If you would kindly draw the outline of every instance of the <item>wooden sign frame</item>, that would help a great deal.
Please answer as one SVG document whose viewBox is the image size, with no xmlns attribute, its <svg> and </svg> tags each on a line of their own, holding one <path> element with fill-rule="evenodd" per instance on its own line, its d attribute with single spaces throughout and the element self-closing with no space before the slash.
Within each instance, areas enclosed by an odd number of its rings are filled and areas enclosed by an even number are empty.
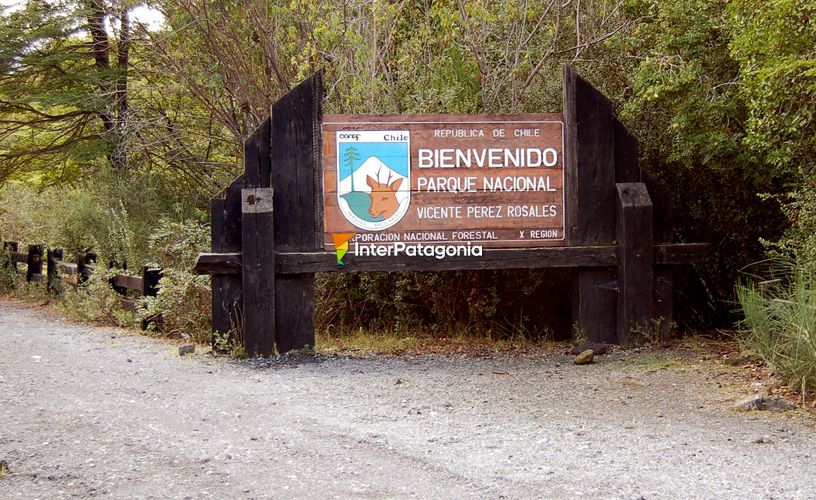
<svg viewBox="0 0 816 500">
<path fill-rule="evenodd" d="M 610 101 L 569 67 L 564 65 L 564 242 L 563 246 L 485 248 L 481 257 L 464 256 L 439 259 L 432 256 L 346 256 L 344 265 L 338 265 L 335 252 L 325 250 L 321 131 L 323 91 L 322 71 L 302 83 L 273 105 L 271 115 L 245 142 L 245 172 L 211 202 L 213 253 L 200 255 L 195 271 L 212 275 L 214 332 L 234 332 L 250 355 L 270 355 L 315 345 L 314 324 L 314 273 L 319 272 L 426 271 L 565 267 L 574 269 L 573 324 L 590 340 L 627 344 L 635 341 L 640 333 L 657 329 L 662 337 L 667 336 L 672 317 L 672 266 L 701 260 L 708 245 L 672 243 L 670 195 L 638 168 L 638 143 L 616 117 Z"/>
</svg>

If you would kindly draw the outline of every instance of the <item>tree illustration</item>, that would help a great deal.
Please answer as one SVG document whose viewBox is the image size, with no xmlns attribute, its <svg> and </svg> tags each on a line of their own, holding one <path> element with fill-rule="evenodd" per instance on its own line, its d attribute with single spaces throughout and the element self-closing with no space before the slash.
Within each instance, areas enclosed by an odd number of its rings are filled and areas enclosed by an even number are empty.
<svg viewBox="0 0 816 500">
<path fill-rule="evenodd" d="M 346 148 L 344 156 L 344 165 L 350 169 L 351 175 L 351 192 L 355 191 L 354 186 L 354 162 L 359 160 L 360 158 L 358 151 L 352 145 Z"/>
</svg>

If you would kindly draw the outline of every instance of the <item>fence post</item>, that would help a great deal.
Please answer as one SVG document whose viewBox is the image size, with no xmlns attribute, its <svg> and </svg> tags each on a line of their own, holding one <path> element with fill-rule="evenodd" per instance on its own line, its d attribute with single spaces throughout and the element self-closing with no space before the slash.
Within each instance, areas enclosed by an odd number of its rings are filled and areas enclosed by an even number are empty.
<svg viewBox="0 0 816 500">
<path fill-rule="evenodd" d="M 563 70 L 563 89 L 565 140 L 565 194 L 567 211 L 566 216 L 566 238 L 570 246 L 612 244 L 615 239 L 615 122 L 612 103 L 588 82 L 566 64 Z M 595 342 L 616 342 L 617 289 L 616 274 L 614 268 L 580 268 L 575 271 L 575 285 L 573 305 L 573 321 L 580 334 Z"/>
<path fill-rule="evenodd" d="M 116 279 L 115 275 L 110 277 L 108 281 L 113 290 L 119 294 L 125 296 L 127 295 L 127 288 L 116 285 Z M 108 263 L 108 271 L 119 267 L 119 263 L 114 260 L 110 260 Z M 121 268 L 125 273 L 127 270 L 127 261 L 125 260 L 121 266 Z"/>
<path fill-rule="evenodd" d="M 162 270 L 153 268 L 149 266 L 142 266 L 142 276 L 143 284 L 141 294 L 144 296 L 156 296 L 159 290 L 159 282 L 163 275 Z"/>
<path fill-rule="evenodd" d="M 29 245 L 28 249 L 27 262 L 26 281 L 30 283 L 35 275 L 41 275 L 43 265 L 42 261 L 43 253 L 43 245 Z"/>
<path fill-rule="evenodd" d="M 618 343 L 625 345 L 632 343 L 638 335 L 654 336 L 659 332 L 652 332 L 656 325 L 653 325 L 654 275 L 653 263 L 654 255 L 653 232 L 652 222 L 653 216 L 653 206 L 646 187 L 644 183 L 620 183 L 616 185 L 617 191 L 617 240 L 619 247 L 618 285 L 619 283 L 617 322 Z"/>
<path fill-rule="evenodd" d="M 231 341 L 242 345 L 244 328 L 242 278 L 241 274 L 212 274 L 211 278 L 212 296 L 212 344 L 214 348 L 224 348 L 217 343 L 226 335 L 232 335 Z M 211 232 L 213 252 L 242 252 L 241 190 L 245 187 L 245 174 L 237 178 L 216 198 L 211 200 Z"/>
<path fill-rule="evenodd" d="M 89 265 L 96 262 L 97 257 L 95 253 L 89 252 L 77 255 L 77 279 L 78 283 L 86 282 L 89 278 L 92 272 Z"/>
<path fill-rule="evenodd" d="M 62 248 L 49 249 L 47 251 L 47 291 L 59 294 L 62 292 L 61 282 L 58 270 L 57 263 L 63 259 L 64 251 Z"/>
<path fill-rule="evenodd" d="M 270 187 L 258 187 L 242 189 L 242 271 L 244 314 L 244 344 L 248 355 L 269 355 L 273 352 L 275 337 L 275 265 L 274 240 L 268 236 L 273 235 L 273 192 Z"/>
<path fill-rule="evenodd" d="M 152 269 L 148 266 L 142 266 L 142 286 L 141 295 L 146 296 L 153 297 L 157 296 L 159 289 L 159 282 L 162 278 L 163 274 L 161 269 Z M 163 319 L 160 313 L 154 313 L 143 318 L 141 325 L 142 330 L 147 330 L 152 323 L 157 331 L 161 330 L 163 326 Z"/>
<path fill-rule="evenodd" d="M 271 120 L 271 136 L 268 140 L 271 163 L 271 184 L 275 191 L 275 205 L 274 242 L 276 251 L 314 251 L 321 248 L 323 235 L 320 161 L 322 154 L 320 125 L 322 120 L 323 76 L 320 70 L 273 104 Z M 275 275 L 275 341 L 279 353 L 315 346 L 314 319 L 315 312 L 314 285 L 314 273 Z"/>
</svg>

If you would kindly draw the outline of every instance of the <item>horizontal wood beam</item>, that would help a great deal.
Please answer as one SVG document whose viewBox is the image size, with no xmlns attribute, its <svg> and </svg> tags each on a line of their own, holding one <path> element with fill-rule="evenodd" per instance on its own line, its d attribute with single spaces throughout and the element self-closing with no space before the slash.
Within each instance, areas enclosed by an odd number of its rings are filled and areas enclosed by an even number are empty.
<svg viewBox="0 0 816 500">
<path fill-rule="evenodd" d="M 28 254 L 23 252 L 12 252 L 12 260 L 17 263 L 24 263 L 24 264 L 28 262 Z"/>
<path fill-rule="evenodd" d="M 77 274 L 77 265 L 75 264 L 65 262 L 61 261 L 57 261 L 56 265 L 60 273 L 65 274 L 71 274 L 69 275 Z"/>
<path fill-rule="evenodd" d="M 334 252 L 278 252 L 276 258 L 276 272 L 283 274 L 326 272 L 393 271 L 436 271 L 469 269 L 473 270 L 566 267 L 613 267 L 618 265 L 618 251 L 616 246 L 582 246 L 578 247 L 552 247 L 532 249 L 484 249 L 482 257 L 463 257 L 439 259 L 431 257 L 384 256 L 363 257 L 347 254 L 345 258 L 346 266 L 338 265 Z M 667 244 L 655 245 L 654 264 L 665 265 L 692 263 L 701 261 L 709 248 L 708 244 L 693 243 L 689 244 Z M 228 253 L 210 253 L 200 254 L 194 270 L 197 274 L 239 274 L 241 270 L 241 252 Z"/>
<path fill-rule="evenodd" d="M 141 292 L 143 288 L 143 279 L 139 277 L 124 275 L 116 275 L 114 278 L 114 284 L 120 287 L 132 290 L 137 290 Z"/>
<path fill-rule="evenodd" d="M 337 265 L 335 252 L 299 252 L 277 253 L 276 272 L 283 274 L 291 274 L 321 272 L 397 271 L 437 271 L 469 269 L 474 270 L 534 268 L 571 267 L 604 267 L 616 265 L 618 259 L 616 246 L 594 246 L 592 247 L 554 247 L 530 249 L 484 249 L 482 256 L 436 258 L 432 257 L 388 256 L 358 256 L 347 254 L 344 258 L 346 265 Z"/>
<path fill-rule="evenodd" d="M 240 274 L 242 265 L 242 254 L 239 252 L 233 252 L 229 253 L 205 253 L 199 254 L 197 262 L 193 269 L 196 274 Z"/>
<path fill-rule="evenodd" d="M 680 243 L 676 244 L 660 244 L 654 245 L 655 252 L 654 257 L 654 265 L 671 265 L 697 263 L 703 261 L 710 247 L 709 243 Z"/>
</svg>

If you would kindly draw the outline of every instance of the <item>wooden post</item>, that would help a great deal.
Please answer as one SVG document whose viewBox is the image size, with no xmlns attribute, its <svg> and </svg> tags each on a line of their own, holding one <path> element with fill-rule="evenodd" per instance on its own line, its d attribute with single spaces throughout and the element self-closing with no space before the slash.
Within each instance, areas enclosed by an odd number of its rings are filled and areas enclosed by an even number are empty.
<svg viewBox="0 0 816 500">
<path fill-rule="evenodd" d="M 213 334 L 211 340 L 213 347 L 217 347 L 217 336 L 227 334 L 230 330 L 230 311 L 229 302 L 226 298 L 225 282 L 227 277 L 219 274 L 211 274 L 211 281 L 211 319 L 211 326 Z M 211 217 L 211 231 L 212 251 L 216 253 L 224 252 L 225 242 L 225 228 L 226 218 L 225 214 L 226 198 L 226 192 L 222 198 L 215 198 L 210 201 Z"/>
<path fill-rule="evenodd" d="M 213 346 L 216 347 L 217 335 L 232 335 L 231 341 L 242 344 L 244 328 L 242 278 L 241 274 L 216 273 L 212 275 L 212 318 Z M 237 178 L 216 198 L 211 201 L 212 226 L 211 231 L 213 253 L 240 253 L 242 248 L 242 236 L 241 191 L 246 186 L 245 175 L 243 174 Z"/>
<path fill-rule="evenodd" d="M 320 125 L 322 117 L 323 83 L 322 72 L 318 72 L 298 86 L 275 103 L 272 110 L 270 148 L 272 185 L 275 190 L 274 211 L 275 216 L 274 243 L 277 251 L 314 251 L 322 246 L 322 210 L 320 165 L 321 147 Z M 314 320 L 314 273 L 279 275 L 275 277 L 275 326 L 277 350 L 282 353 L 315 345 Z"/>
<path fill-rule="evenodd" d="M 152 269 L 148 266 L 143 266 L 141 274 L 142 280 L 141 296 L 146 296 L 153 297 L 157 296 L 159 289 L 159 282 L 163 275 L 161 269 Z M 152 324 L 155 331 L 160 331 L 164 325 L 161 313 L 154 313 L 142 318 L 141 325 L 142 330 L 148 330 Z"/>
<path fill-rule="evenodd" d="M 141 294 L 144 296 L 156 296 L 159 290 L 159 282 L 163 275 L 161 269 L 152 269 L 148 266 L 142 266 L 142 287 Z"/>
<path fill-rule="evenodd" d="M 617 237 L 619 248 L 618 284 L 619 288 L 617 309 L 618 335 L 618 343 L 626 345 L 634 342 L 639 335 L 653 335 L 653 288 L 654 284 L 653 271 L 654 249 L 652 230 L 653 207 L 645 184 L 641 183 L 617 183 Z"/>
<path fill-rule="evenodd" d="M 26 281 L 31 282 L 34 278 L 35 275 L 41 275 L 43 264 L 42 260 L 43 254 L 43 245 L 29 245 L 28 250 L 27 262 Z"/>
<path fill-rule="evenodd" d="M 244 345 L 248 355 L 270 355 L 274 349 L 275 331 L 275 265 L 274 240 L 269 236 L 273 234 L 273 192 L 271 188 L 256 188 L 242 189 L 242 272 L 244 315 Z"/>
<path fill-rule="evenodd" d="M 62 292 L 62 287 L 57 265 L 57 263 L 63 259 L 64 252 L 62 248 L 47 249 L 47 291 L 59 294 Z"/>
<path fill-rule="evenodd" d="M 566 64 L 563 71 L 563 88 L 565 132 L 565 159 L 566 233 L 569 246 L 614 244 L 615 236 L 615 192 L 614 188 L 616 172 L 614 117 L 612 103 Z M 574 274 L 575 286 L 573 305 L 573 323 L 580 333 L 591 341 L 608 342 L 615 338 L 616 322 L 616 272 L 611 268 L 578 268 Z"/>
<path fill-rule="evenodd" d="M 114 291 L 121 295 L 127 295 L 127 288 L 121 286 L 116 284 L 116 279 L 114 274 L 108 281 L 110 285 Z M 112 270 L 120 267 L 119 263 L 114 260 L 109 260 L 108 265 L 108 269 Z M 127 271 L 127 261 L 123 261 L 125 262 L 121 265 L 121 269 L 125 272 Z"/>
<path fill-rule="evenodd" d="M 79 284 L 85 282 L 89 279 L 92 272 L 89 266 L 95 263 L 97 257 L 95 253 L 89 252 L 81 253 L 77 256 L 77 280 Z"/>
<path fill-rule="evenodd" d="M 665 341 L 669 340 L 673 323 L 673 295 L 674 267 L 670 265 L 656 265 L 654 269 L 655 282 L 654 289 L 654 319 L 658 322 L 660 340 Z M 673 239 L 673 227 L 672 194 L 671 190 L 659 184 L 657 180 L 645 172 L 642 176 L 653 202 L 653 223 L 655 243 L 671 243 Z"/>
</svg>

